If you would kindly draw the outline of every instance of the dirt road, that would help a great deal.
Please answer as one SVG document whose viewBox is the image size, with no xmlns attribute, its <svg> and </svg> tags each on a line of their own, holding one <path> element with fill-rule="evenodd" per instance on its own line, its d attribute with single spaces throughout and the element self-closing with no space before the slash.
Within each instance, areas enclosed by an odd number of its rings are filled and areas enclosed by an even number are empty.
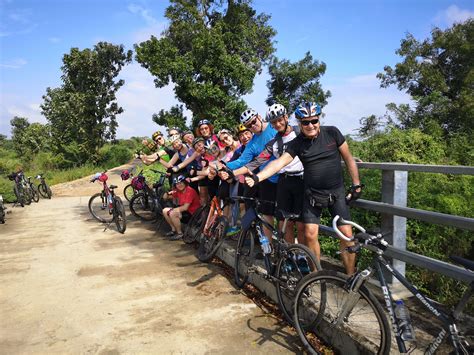
<svg viewBox="0 0 474 355">
<path fill-rule="evenodd" d="M 90 184 L 87 178 L 53 187 L 54 197 L 24 208 L 14 208 L 7 216 L 7 224 L 0 226 L 0 354 L 53 353 L 93 353 L 104 354 L 137 353 L 292 353 L 300 351 L 297 336 L 271 316 L 263 313 L 255 304 L 237 290 L 218 266 L 202 264 L 196 258 L 192 247 L 165 239 L 154 230 L 155 226 L 130 219 L 125 235 L 119 234 L 114 228 L 104 231 L 104 226 L 91 219 L 87 207 L 88 197 L 101 189 L 97 184 Z M 120 169 L 109 172 L 109 182 L 123 186 L 118 176 Z"/>
</svg>

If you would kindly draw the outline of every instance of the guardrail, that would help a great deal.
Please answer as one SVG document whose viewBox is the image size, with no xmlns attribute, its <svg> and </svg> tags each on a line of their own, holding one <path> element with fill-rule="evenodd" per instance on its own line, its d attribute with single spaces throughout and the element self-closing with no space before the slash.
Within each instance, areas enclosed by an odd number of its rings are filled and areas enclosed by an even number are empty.
<svg viewBox="0 0 474 355">
<path fill-rule="evenodd" d="M 474 218 L 446 214 L 407 207 L 408 172 L 417 172 L 464 175 L 474 175 L 474 167 L 466 166 L 431 165 L 396 163 L 385 163 L 357 162 L 359 169 L 371 169 L 382 170 L 382 185 L 381 189 L 382 195 L 382 202 L 371 201 L 362 199 L 355 202 L 352 206 L 381 213 L 381 233 L 387 233 L 386 240 L 393 246 L 386 252 L 392 259 L 393 267 L 405 275 L 405 262 L 432 270 L 463 281 L 468 281 L 470 275 L 464 273 L 462 269 L 449 264 L 414 253 L 406 251 L 406 222 L 407 218 L 415 219 L 435 224 L 451 226 L 467 230 L 474 230 Z M 332 228 L 320 225 L 321 232 L 331 235 L 335 234 Z"/>
</svg>

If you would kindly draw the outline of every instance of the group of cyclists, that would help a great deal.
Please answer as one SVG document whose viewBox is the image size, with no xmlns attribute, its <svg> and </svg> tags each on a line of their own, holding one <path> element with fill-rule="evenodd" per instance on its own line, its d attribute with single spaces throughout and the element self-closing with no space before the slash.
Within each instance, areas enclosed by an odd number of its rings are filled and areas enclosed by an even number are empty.
<svg viewBox="0 0 474 355">
<path fill-rule="evenodd" d="M 240 124 L 233 130 L 224 128 L 215 133 L 212 123 L 206 119 L 200 120 L 194 132 L 190 130 L 182 132 L 176 128 L 168 128 L 168 144 L 160 131 L 152 135 L 153 142 L 143 141 L 154 153 L 147 155 L 141 153 L 138 157 L 146 164 L 160 163 L 169 171 L 173 190 L 164 198 L 175 198 L 179 207 L 163 209 L 163 214 L 172 230 L 167 234 L 174 241 L 183 237 L 181 222 L 186 223 L 197 209 L 215 196 L 222 200 L 232 196 L 255 197 L 263 201 L 260 210 L 269 223 L 273 225 L 274 217 L 281 223 L 283 219 L 282 211 L 299 215 L 295 223 L 297 237 L 292 226 L 288 226 L 285 240 L 290 243 L 297 241 L 309 247 L 316 257 L 320 259 L 320 247 L 318 239 L 319 225 L 322 210 L 327 208 L 332 216 L 338 215 L 350 221 L 349 203 L 360 197 L 363 186 L 360 181 L 357 166 L 343 135 L 335 126 L 321 126 L 321 106 L 314 102 L 302 102 L 293 113 L 298 123 L 294 126 L 290 124 L 288 111 L 283 105 L 276 103 L 269 106 L 264 118 L 253 109 L 246 109 L 240 116 Z M 355 254 L 345 252 L 352 243 L 341 240 L 340 246 L 342 260 L 348 275 L 355 272 Z M 344 186 L 341 157 L 353 182 L 346 193 Z M 338 227 L 344 235 L 351 236 L 351 227 L 342 225 Z M 228 234 L 236 233 L 237 229 L 236 225 L 229 227 Z M 265 229 L 265 233 L 271 241 L 271 232 Z M 246 206 L 241 206 L 242 213 Z M 224 213 L 231 213 L 229 208 Z"/>
</svg>

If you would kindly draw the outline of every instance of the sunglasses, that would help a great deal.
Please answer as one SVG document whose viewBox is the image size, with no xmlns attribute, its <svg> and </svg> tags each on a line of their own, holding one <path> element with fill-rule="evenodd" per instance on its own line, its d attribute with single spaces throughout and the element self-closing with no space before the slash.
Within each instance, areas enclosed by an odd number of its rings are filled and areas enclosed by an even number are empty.
<svg viewBox="0 0 474 355">
<path fill-rule="evenodd" d="M 251 128 L 253 126 L 257 123 L 257 119 L 256 117 L 253 121 L 248 124 L 244 125 L 248 128 Z"/>
<path fill-rule="evenodd" d="M 319 123 L 319 119 L 312 119 L 314 120 L 305 121 L 301 121 L 301 124 L 304 126 L 308 126 L 310 124 L 314 125 L 313 126 Z"/>
</svg>

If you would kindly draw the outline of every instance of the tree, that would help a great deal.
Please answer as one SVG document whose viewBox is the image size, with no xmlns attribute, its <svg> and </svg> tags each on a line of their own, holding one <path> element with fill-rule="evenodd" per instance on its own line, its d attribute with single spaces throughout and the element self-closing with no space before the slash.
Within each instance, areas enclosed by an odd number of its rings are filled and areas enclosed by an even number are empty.
<svg viewBox="0 0 474 355">
<path fill-rule="evenodd" d="M 124 47 L 100 41 L 93 49 L 80 50 L 72 47 L 70 53 L 63 56 L 62 77 L 63 85 L 59 88 L 47 88 L 46 95 L 43 96 L 42 113 L 50 123 L 53 142 L 53 147 L 58 153 L 65 154 L 73 147 L 75 159 L 80 159 L 74 163 L 82 163 L 88 160 L 94 161 L 98 150 L 106 141 L 115 139 L 116 129 L 118 125 L 116 116 L 124 111 L 116 102 L 116 92 L 124 84 L 123 80 L 115 80 L 123 66 L 132 61 L 132 51 L 125 51 Z"/>
<path fill-rule="evenodd" d="M 378 128 L 382 125 L 381 123 L 381 119 L 375 115 L 371 115 L 366 117 L 362 117 L 358 122 L 362 125 L 359 129 L 359 135 L 364 138 L 370 137 L 374 135 L 378 132 Z"/>
<path fill-rule="evenodd" d="M 27 118 L 15 116 L 10 122 L 12 129 L 12 140 L 14 149 L 20 156 L 25 154 L 27 151 L 24 139 L 26 131 L 30 124 Z"/>
<path fill-rule="evenodd" d="M 446 134 L 463 133 L 472 135 L 473 128 L 474 104 L 474 19 L 470 19 L 463 23 L 456 24 L 452 27 L 444 31 L 438 28 L 434 28 L 431 33 L 431 39 L 426 39 L 421 42 L 416 40 L 410 33 L 401 42 L 401 47 L 395 52 L 403 57 L 403 61 L 395 65 L 395 69 L 389 66 L 384 66 L 384 73 L 380 73 L 376 76 L 381 80 L 381 88 L 396 84 L 398 88 L 410 94 L 415 103 L 414 108 L 407 111 L 407 107 L 401 108 L 405 120 L 400 123 L 403 128 L 419 128 L 429 133 L 430 127 L 440 126 Z"/>
<path fill-rule="evenodd" d="M 327 104 L 327 100 L 331 95 L 330 91 L 324 92 L 319 81 L 320 77 L 325 73 L 326 67 L 325 63 L 314 60 L 310 52 L 307 52 L 304 58 L 294 63 L 287 60 L 279 60 L 275 57 L 269 67 L 270 80 L 267 81 L 267 86 L 269 90 L 269 95 L 266 102 L 269 105 L 275 102 L 282 104 L 290 111 L 294 110 L 301 101 L 315 101 L 323 106 Z"/>
<path fill-rule="evenodd" d="M 158 114 L 153 114 L 152 118 L 154 122 L 161 126 L 170 127 L 177 127 L 183 130 L 187 129 L 186 123 L 188 118 L 184 116 L 183 109 L 183 105 L 175 105 L 168 111 L 160 110 Z"/>
<path fill-rule="evenodd" d="M 193 114 L 194 125 L 199 120 L 205 118 L 211 119 L 216 127 L 235 125 L 235 121 L 246 106 L 241 96 L 250 93 L 256 74 L 261 72 L 261 68 L 269 59 L 274 51 L 272 40 L 276 32 L 268 25 L 269 16 L 262 14 L 257 15 L 249 0 L 197 0 L 193 1 L 179 0 L 172 0 L 170 6 L 166 9 L 165 16 L 170 20 L 170 24 L 159 39 L 153 36 L 148 40 L 135 46 L 137 61 L 154 75 L 156 87 L 163 87 L 173 82 L 176 96 Z"/>
</svg>

